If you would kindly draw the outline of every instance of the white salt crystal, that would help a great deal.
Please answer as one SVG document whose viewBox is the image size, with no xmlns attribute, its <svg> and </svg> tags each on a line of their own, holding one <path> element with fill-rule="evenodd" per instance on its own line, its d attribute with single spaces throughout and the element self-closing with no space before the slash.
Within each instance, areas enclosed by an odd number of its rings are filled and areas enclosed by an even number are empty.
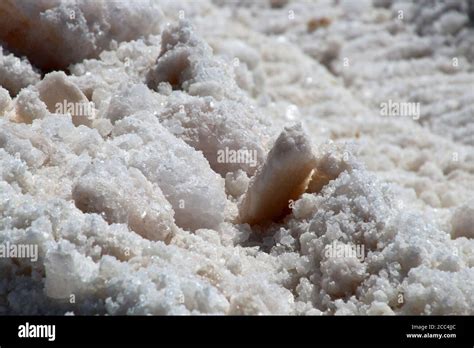
<svg viewBox="0 0 474 348">
<path fill-rule="evenodd" d="M 315 162 L 310 143 L 299 124 L 294 126 L 286 128 L 279 136 L 263 165 L 257 172 L 250 182 L 249 187 L 239 207 L 240 219 L 243 223 L 256 224 L 263 223 L 281 216 L 288 208 L 291 200 L 294 200 L 305 191 L 309 177 L 314 167 Z"/>
<path fill-rule="evenodd" d="M 71 113 L 73 123 L 77 126 L 80 125 L 85 125 L 90 126 L 94 115 L 94 108 L 83 93 L 75 84 L 68 80 L 67 76 L 62 72 L 52 72 L 54 73 L 47 74 L 42 81 L 38 83 L 36 87 L 38 91 L 40 99 L 44 102 L 51 113 Z"/>
</svg>

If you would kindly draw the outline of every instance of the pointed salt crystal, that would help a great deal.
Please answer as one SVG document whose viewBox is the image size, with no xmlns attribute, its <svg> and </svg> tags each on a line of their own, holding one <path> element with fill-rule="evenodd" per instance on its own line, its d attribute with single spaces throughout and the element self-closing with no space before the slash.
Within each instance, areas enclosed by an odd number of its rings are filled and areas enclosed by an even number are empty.
<svg viewBox="0 0 474 348">
<path fill-rule="evenodd" d="M 239 207 L 240 219 L 242 223 L 259 224 L 282 217 L 289 209 L 289 202 L 299 197 L 305 190 L 312 171 L 315 165 L 315 158 L 312 152 L 310 142 L 299 124 L 291 127 L 286 127 L 279 136 L 270 152 L 263 166 L 259 168 L 256 174 L 252 179 L 248 189 Z"/>
<path fill-rule="evenodd" d="M 45 103 L 49 111 L 53 113 L 71 113 L 73 122 L 75 126 L 82 125 L 91 126 L 91 118 L 93 115 L 93 109 L 89 103 L 88 99 L 76 85 L 67 79 L 67 76 L 62 72 L 53 72 L 46 75 L 42 81 L 38 83 L 37 88 L 39 92 L 40 99 Z"/>
</svg>

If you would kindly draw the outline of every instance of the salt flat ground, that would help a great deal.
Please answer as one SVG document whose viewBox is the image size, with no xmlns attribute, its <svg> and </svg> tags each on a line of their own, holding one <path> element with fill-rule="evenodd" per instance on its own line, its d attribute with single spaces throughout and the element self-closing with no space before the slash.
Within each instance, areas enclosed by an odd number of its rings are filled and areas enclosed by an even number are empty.
<svg viewBox="0 0 474 348">
<path fill-rule="evenodd" d="M 474 314 L 474 7 L 469 1 L 343 1 L 244 1 L 58 1 L 27 2 L 8 0 L 0 3 L 0 247 L 0 314 L 416 314 Z"/>
</svg>

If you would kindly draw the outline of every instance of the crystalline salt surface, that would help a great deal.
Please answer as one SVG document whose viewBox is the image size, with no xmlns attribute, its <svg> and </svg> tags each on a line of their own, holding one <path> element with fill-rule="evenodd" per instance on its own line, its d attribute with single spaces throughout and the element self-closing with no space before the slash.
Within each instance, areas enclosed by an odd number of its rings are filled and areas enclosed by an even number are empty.
<svg viewBox="0 0 474 348">
<path fill-rule="evenodd" d="M 128 149 L 128 165 L 135 168 L 139 169 L 148 180 L 158 185 L 174 208 L 176 223 L 181 227 L 194 230 L 200 228 L 216 228 L 224 219 L 224 210 L 227 202 L 224 191 L 224 180 L 212 171 L 204 157 L 182 141 L 176 138 L 165 128 L 161 125 L 156 117 L 145 112 L 128 117 L 116 123 L 112 132 L 114 141 L 120 141 L 120 137 L 128 137 L 132 134 L 138 135 L 143 143 L 138 147 Z"/>
<path fill-rule="evenodd" d="M 76 183 L 72 190 L 72 195 L 76 206 L 84 212 L 97 213 L 104 213 L 106 220 L 110 223 L 126 223 L 134 231 L 146 238 L 152 240 L 168 240 L 175 229 L 173 218 L 173 212 L 171 206 L 163 195 L 159 187 L 151 185 L 141 173 L 133 168 L 129 169 L 119 162 L 110 162 L 103 163 L 95 161 Z"/>
<path fill-rule="evenodd" d="M 59 2 L 55 0 L 47 0 L 38 2 L 6 0 L 0 4 L 0 20 L 2 24 L 0 39 L 19 55 L 26 55 L 36 65 L 44 69 L 66 68 L 69 64 L 77 62 L 87 58 L 95 57 L 114 40 L 118 42 L 131 40 L 145 34 L 159 33 L 161 12 L 157 4 L 147 0 L 139 0 L 132 3 L 97 1 L 79 0 Z"/>
<path fill-rule="evenodd" d="M 292 2 L 295 18 L 289 22 L 285 2 L 249 2 L 239 9 L 239 19 L 232 18 L 234 2 L 170 1 L 107 2 L 69 1 L 14 2 L 9 0 L 0 3 L 1 37 L 22 22 L 21 40 L 12 39 L 0 54 L 0 192 L 0 243 L 38 244 L 38 260 L 0 258 L 0 314 L 473 314 L 474 245 L 472 216 L 474 187 L 472 136 L 472 28 L 466 24 L 466 0 L 453 4 L 441 0 L 434 9 L 424 4 L 387 1 L 385 8 L 364 4 L 336 6 L 333 2 Z M 70 115 L 53 111 L 44 92 L 58 99 L 93 101 L 97 112 L 93 121 L 82 126 Z M 421 103 L 421 120 L 380 117 L 379 103 L 396 97 Z M 219 161 L 216 154 L 224 150 L 247 150 L 256 152 L 256 163 Z M 281 203 L 291 198 L 290 190 L 309 179 L 306 193 L 295 195 L 291 210 L 279 215 Z M 41 81 L 35 66 L 53 69 L 71 64 L 68 75 L 56 71 Z M 303 123 L 303 130 L 287 129 L 288 111 Z M 405 9 L 406 19 L 402 25 L 395 19 L 398 8 Z M 338 250 L 363 250 L 359 255 L 337 255 Z M 309 167 L 314 171 L 310 179 L 297 177 Z M 237 223 L 246 215 L 253 226 Z M 315 28 L 307 25 L 314 22 L 329 24 Z M 344 57 L 351 57 L 349 67 L 343 67 Z M 75 294 L 76 305 L 64 300 Z M 178 21 L 181 11 L 190 22 Z M 165 22 L 173 23 L 162 31 L 158 27 Z M 27 60 L 7 52 L 27 54 Z M 69 15 L 74 8 L 75 27 Z M 453 66 L 452 57 L 458 57 L 458 66 Z"/>
</svg>

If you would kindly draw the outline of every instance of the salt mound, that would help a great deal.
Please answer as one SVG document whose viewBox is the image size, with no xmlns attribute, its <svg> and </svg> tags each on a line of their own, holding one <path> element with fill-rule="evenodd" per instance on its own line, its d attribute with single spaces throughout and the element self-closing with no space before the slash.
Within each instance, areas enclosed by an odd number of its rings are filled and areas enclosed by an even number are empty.
<svg viewBox="0 0 474 348">
<path fill-rule="evenodd" d="M 189 23 L 182 21 L 178 26 L 164 30 L 162 35 L 161 52 L 155 68 L 151 70 L 148 76 L 148 82 L 151 87 L 156 89 L 161 82 L 168 82 L 175 88 L 183 89 L 191 95 L 200 96 L 212 96 L 219 101 L 224 98 L 231 99 L 235 99 L 240 97 L 241 92 L 235 81 L 233 71 L 231 67 L 223 63 L 221 59 L 213 56 L 211 48 L 200 38 L 194 33 Z"/>
<path fill-rule="evenodd" d="M 2 24 L 0 39 L 15 53 L 25 55 L 36 65 L 43 69 L 51 69 L 66 68 L 69 64 L 81 61 L 85 58 L 95 57 L 103 50 L 108 48 L 112 40 L 118 42 L 131 40 L 141 36 L 159 32 L 161 12 L 157 4 L 147 0 L 141 0 L 128 4 L 119 2 L 77 0 L 64 1 L 48 0 L 38 2 L 6 0 L 0 4 L 0 20 Z"/>
<path fill-rule="evenodd" d="M 216 228 L 224 219 L 224 212 L 227 202 L 224 190 L 224 181 L 210 168 L 208 163 L 199 151 L 197 152 L 181 140 L 176 138 L 161 125 L 156 117 L 147 113 L 139 113 L 117 122 L 112 131 L 113 143 L 127 151 L 127 161 L 129 166 L 140 170 L 150 182 L 157 184 L 161 189 L 174 208 L 177 224 L 181 227 L 189 229 L 208 228 Z"/>
</svg>

